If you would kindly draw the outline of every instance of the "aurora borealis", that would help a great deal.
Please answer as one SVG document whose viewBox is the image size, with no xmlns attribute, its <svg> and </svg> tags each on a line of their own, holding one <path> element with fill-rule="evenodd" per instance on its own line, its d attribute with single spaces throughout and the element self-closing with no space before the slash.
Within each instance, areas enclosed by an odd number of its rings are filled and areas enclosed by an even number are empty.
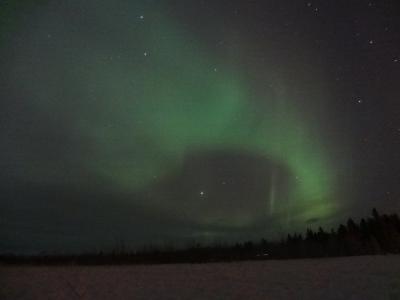
<svg viewBox="0 0 400 300">
<path fill-rule="evenodd" d="M 336 224 L 346 216 L 373 207 L 399 209 L 392 198 L 400 192 L 393 189 L 397 180 L 398 160 L 388 151 L 370 145 L 375 140 L 382 138 L 383 148 L 399 149 L 397 103 L 400 91 L 391 78 L 399 72 L 399 64 L 394 64 L 399 51 L 389 45 L 390 51 L 371 52 L 371 57 L 384 57 L 393 52 L 379 77 L 373 75 L 373 62 L 360 74 L 355 56 L 360 53 L 370 59 L 367 48 L 376 44 L 377 32 L 360 31 L 358 27 L 332 29 L 333 23 L 347 22 L 356 11 L 360 22 L 382 13 L 379 6 L 372 12 L 362 10 L 371 7 L 361 1 L 342 17 L 325 16 L 325 22 L 319 14 L 329 14 L 329 4 L 305 2 L 254 1 L 250 4 L 233 1 L 102 1 L 24 1 L 19 6 L 10 1 L 2 2 L 0 54 L 1 74 L 1 144 L 0 157 L 3 197 L 0 201 L 2 225 L 0 251 L 83 250 L 113 246 L 120 239 L 133 246 L 156 243 L 227 240 L 267 237 L 276 238 L 282 234 L 312 226 Z M 337 30 L 347 42 L 346 32 L 359 33 L 366 42 L 352 45 L 351 57 L 346 57 L 347 49 L 334 34 Z M 388 32 L 394 32 L 398 23 L 386 15 L 375 21 Z M 394 132 L 379 135 L 378 127 L 383 121 Z M 374 161 L 384 161 L 385 168 Z M 345 9 L 337 4 L 337 12 Z"/>
</svg>

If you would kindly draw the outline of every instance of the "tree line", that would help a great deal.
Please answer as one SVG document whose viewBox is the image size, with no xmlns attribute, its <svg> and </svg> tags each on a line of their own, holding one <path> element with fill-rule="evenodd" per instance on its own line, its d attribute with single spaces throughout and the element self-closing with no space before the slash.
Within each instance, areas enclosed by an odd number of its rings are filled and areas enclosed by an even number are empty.
<svg viewBox="0 0 400 300">
<path fill-rule="evenodd" d="M 346 224 L 340 224 L 336 230 L 332 229 L 328 232 L 321 227 L 316 231 L 309 229 L 303 234 L 290 234 L 279 242 L 270 242 L 264 239 L 257 242 L 251 241 L 226 245 L 204 245 L 198 244 L 184 249 L 166 248 L 150 248 L 138 251 L 128 251 L 124 248 L 117 249 L 108 254 L 102 252 L 77 255 L 56 255 L 24 256 L 6 255 L 0 256 L 0 262 L 6 263 L 59 264 L 71 263 L 82 264 L 122 264 L 189 263 L 223 261 L 254 260 L 328 257 L 385 254 L 400 254 L 400 219 L 397 214 L 385 215 L 380 215 L 377 210 L 373 208 L 372 216 L 357 223 L 350 218 Z"/>
<path fill-rule="evenodd" d="M 307 230 L 304 237 L 300 234 L 288 235 L 285 241 L 282 241 L 277 247 L 276 255 L 286 257 L 313 257 L 336 256 L 368 255 L 392 253 L 400 253 L 400 220 L 397 214 L 386 215 L 386 214 L 380 215 L 376 209 L 372 209 L 372 217 L 365 219 L 361 219 L 359 223 L 354 222 L 351 218 L 344 224 L 340 224 L 337 229 L 326 232 L 320 226 L 317 231 Z"/>
</svg>

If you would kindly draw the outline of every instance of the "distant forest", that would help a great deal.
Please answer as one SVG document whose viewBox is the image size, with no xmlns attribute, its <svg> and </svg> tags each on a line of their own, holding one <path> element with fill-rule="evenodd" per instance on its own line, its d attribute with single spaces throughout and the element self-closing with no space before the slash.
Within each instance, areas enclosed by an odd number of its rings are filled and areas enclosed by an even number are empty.
<svg viewBox="0 0 400 300">
<path fill-rule="evenodd" d="M 305 234 L 290 234 L 279 242 L 270 242 L 264 239 L 258 242 L 250 241 L 226 245 L 203 246 L 199 244 L 185 249 L 163 248 L 150 248 L 145 250 L 130 252 L 123 248 L 117 249 L 110 253 L 95 253 L 78 255 L 50 256 L 43 255 L 39 256 L 24 256 L 6 255 L 0 256 L 0 263 L 13 264 L 27 263 L 32 264 L 142 264 L 169 263 L 194 263 L 224 261 L 279 259 L 329 257 L 363 255 L 390 254 L 400 254 L 400 220 L 397 214 L 380 214 L 373 208 L 372 216 L 357 223 L 350 218 L 345 225 L 341 224 L 337 229 L 327 232 L 321 227 L 316 231 L 308 229 Z"/>
</svg>

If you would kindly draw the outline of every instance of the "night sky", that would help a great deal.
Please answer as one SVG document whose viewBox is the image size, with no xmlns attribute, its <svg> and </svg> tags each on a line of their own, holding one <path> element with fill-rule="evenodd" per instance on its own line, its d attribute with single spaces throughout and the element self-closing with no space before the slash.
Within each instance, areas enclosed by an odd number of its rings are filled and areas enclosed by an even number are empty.
<svg viewBox="0 0 400 300">
<path fill-rule="evenodd" d="M 122 243 L 133 248 L 145 245 L 188 244 L 195 242 L 237 241 L 262 238 L 276 239 L 287 233 L 323 226 L 329 229 L 351 217 L 356 219 L 368 215 L 373 207 L 383 212 L 400 212 L 400 5 L 396 1 L 361 1 L 356 0 L 320 1 L 261 0 L 257 1 L 200 0 L 162 1 L 151 0 L 11 1 L 2 0 L 0 7 L 0 252 L 30 253 L 108 250 Z"/>
</svg>

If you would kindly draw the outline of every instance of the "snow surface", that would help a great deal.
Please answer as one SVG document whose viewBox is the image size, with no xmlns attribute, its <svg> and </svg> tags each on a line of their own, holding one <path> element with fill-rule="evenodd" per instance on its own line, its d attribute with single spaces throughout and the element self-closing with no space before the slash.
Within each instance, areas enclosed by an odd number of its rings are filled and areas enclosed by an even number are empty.
<svg viewBox="0 0 400 300">
<path fill-rule="evenodd" d="M 0 266 L 0 299 L 169 299 L 400 299 L 400 256 L 390 255 L 386 256 L 371 256 L 321 259 L 256 261 L 227 263 L 158 265 L 92 266 Z"/>
</svg>

